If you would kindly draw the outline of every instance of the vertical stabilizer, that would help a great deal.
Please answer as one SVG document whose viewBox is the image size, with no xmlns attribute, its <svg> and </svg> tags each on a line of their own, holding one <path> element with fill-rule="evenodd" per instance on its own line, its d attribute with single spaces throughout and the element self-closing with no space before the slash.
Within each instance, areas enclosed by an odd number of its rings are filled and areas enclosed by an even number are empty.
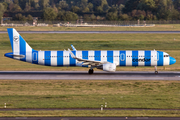
<svg viewBox="0 0 180 120">
<path fill-rule="evenodd" d="M 28 53 L 32 53 L 33 50 L 26 42 L 17 31 L 13 28 L 7 28 L 7 29 L 9 36 L 10 41 L 12 49 L 14 55 L 25 55 L 25 57 Z"/>
<path fill-rule="evenodd" d="M 7 28 L 7 29 L 9 36 L 10 41 L 13 53 L 16 54 L 23 52 L 28 52 L 32 51 L 32 49 L 21 36 L 14 28 Z"/>
</svg>

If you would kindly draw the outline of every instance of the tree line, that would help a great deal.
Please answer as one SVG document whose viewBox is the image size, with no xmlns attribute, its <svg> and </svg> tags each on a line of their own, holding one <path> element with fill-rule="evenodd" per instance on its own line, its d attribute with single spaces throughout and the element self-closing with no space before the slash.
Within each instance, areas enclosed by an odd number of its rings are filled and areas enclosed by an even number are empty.
<svg viewBox="0 0 180 120">
<path fill-rule="evenodd" d="M 75 21 L 79 19 L 83 19 L 85 21 L 107 20 L 112 21 L 118 21 L 143 20 L 180 20 L 180 0 L 0 0 L 0 18 L 1 20 L 2 16 L 6 17 L 10 14 L 8 13 L 12 13 L 14 14 L 9 17 L 12 17 L 12 20 L 16 20 L 23 21 L 32 20 L 34 16 L 39 18 L 38 19 L 53 21 L 57 20 L 60 21 Z M 34 12 L 33 13 L 39 12 L 42 13 L 37 15 L 35 14 L 28 14 L 30 13 Z"/>
</svg>

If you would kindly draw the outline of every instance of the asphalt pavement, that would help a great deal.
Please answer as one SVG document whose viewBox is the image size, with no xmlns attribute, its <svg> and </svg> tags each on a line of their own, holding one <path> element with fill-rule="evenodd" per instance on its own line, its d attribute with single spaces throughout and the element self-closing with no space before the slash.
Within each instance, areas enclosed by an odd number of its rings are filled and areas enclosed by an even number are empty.
<svg viewBox="0 0 180 120">
<path fill-rule="evenodd" d="M 147 72 L 141 71 L 121 71 L 111 72 L 99 71 L 95 71 L 94 74 L 88 74 L 88 71 L 0 71 L 0 80 L 180 80 L 180 72 L 178 71 L 171 71 L 161 72 L 161 71 L 157 74 L 156 74 L 152 71 Z"/>
</svg>

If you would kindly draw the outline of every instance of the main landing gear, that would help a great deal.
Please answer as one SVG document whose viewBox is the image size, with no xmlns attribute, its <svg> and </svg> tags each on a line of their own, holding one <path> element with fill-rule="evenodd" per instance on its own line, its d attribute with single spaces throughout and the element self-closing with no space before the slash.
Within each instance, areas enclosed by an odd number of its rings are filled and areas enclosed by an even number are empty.
<svg viewBox="0 0 180 120">
<path fill-rule="evenodd" d="M 93 69 L 89 69 L 88 73 L 91 74 L 93 74 L 94 70 Z"/>
<path fill-rule="evenodd" d="M 158 74 L 157 67 L 156 65 L 155 68 L 155 74 Z"/>
</svg>

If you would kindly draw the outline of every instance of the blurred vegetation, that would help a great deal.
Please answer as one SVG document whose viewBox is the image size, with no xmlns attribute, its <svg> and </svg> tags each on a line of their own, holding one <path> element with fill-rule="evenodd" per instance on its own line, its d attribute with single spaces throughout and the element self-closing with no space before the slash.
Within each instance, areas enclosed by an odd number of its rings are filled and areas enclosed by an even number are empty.
<svg viewBox="0 0 180 120">
<path fill-rule="evenodd" d="M 118 21 L 131 20 L 180 20 L 180 1 L 178 0 L 0 0 L 0 18 L 2 17 L 4 12 L 4 17 L 13 17 L 13 20 L 22 20 L 20 21 L 31 20 L 28 15 L 31 15 L 33 17 L 38 17 L 39 19 L 46 20 L 53 20 L 70 21 L 74 21 L 78 19 L 84 19 L 85 21 L 102 20 Z"/>
</svg>

